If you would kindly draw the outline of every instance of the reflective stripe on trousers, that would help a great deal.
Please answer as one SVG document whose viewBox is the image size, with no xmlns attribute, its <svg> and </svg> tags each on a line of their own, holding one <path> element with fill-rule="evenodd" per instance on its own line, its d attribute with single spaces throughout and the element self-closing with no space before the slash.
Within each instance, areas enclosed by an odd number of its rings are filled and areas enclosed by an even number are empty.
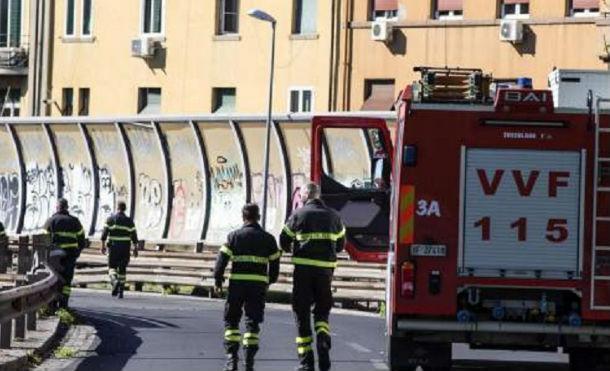
<svg viewBox="0 0 610 371">
<path fill-rule="evenodd" d="M 239 329 L 226 329 L 225 332 L 224 336 L 224 340 L 227 342 L 239 343 L 241 339 L 241 334 Z"/>
<path fill-rule="evenodd" d="M 314 324 L 316 334 L 319 334 L 324 333 L 330 336 L 330 326 L 328 322 L 323 321 L 319 321 Z"/>
<path fill-rule="evenodd" d="M 243 337 L 243 344 L 245 347 L 252 346 L 258 346 L 259 342 L 259 334 L 257 333 L 250 332 L 246 332 Z"/>
<path fill-rule="evenodd" d="M 313 341 L 313 339 L 310 335 L 309 337 L 297 337 L 296 339 L 297 349 L 298 355 L 302 355 L 313 350 L 312 349 L 311 345 Z"/>
</svg>

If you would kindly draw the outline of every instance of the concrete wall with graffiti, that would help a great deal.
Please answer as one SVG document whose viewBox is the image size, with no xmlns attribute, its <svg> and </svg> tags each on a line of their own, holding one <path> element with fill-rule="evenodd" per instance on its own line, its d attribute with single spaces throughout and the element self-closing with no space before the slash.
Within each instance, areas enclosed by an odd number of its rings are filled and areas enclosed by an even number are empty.
<svg viewBox="0 0 610 371">
<path fill-rule="evenodd" d="M 120 199 L 125 201 L 134 218 L 141 238 L 154 241 L 190 242 L 204 240 L 210 243 L 223 243 L 228 232 L 241 224 L 241 207 L 247 202 L 261 203 L 263 195 L 263 178 L 265 117 L 206 117 L 175 118 L 71 119 L 34 119 L 0 120 L 0 146 L 2 153 L 0 164 L 0 220 L 12 234 L 36 232 L 42 228 L 46 219 L 53 214 L 56 201 L 60 196 L 68 199 L 71 213 L 79 218 L 90 236 L 97 237 Z M 310 177 L 310 117 L 282 117 L 274 117 L 271 138 L 267 204 L 267 228 L 278 234 L 286 218 L 300 203 L 298 190 Z M 361 179 L 367 165 L 368 149 L 362 135 L 334 133 L 328 136 L 329 143 L 334 145 L 327 158 L 341 183 L 350 184 Z M 383 117 L 390 118 L 392 113 L 384 113 Z"/>
</svg>

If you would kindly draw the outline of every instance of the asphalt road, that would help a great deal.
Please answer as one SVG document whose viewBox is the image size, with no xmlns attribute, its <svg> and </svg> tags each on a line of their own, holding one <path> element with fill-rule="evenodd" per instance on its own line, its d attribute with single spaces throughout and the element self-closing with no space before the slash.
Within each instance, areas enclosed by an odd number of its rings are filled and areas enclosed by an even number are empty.
<svg viewBox="0 0 610 371">
<path fill-rule="evenodd" d="M 221 370 L 224 358 L 222 344 L 222 313 L 223 305 L 221 301 L 187 297 L 154 295 L 127 292 L 124 300 L 115 299 L 105 292 L 75 290 L 71 304 L 95 329 L 98 338 L 85 357 L 71 361 L 69 365 L 63 365 L 61 369 L 85 371 L 142 370 L 147 371 L 164 370 L 199 370 L 212 371 Z M 376 316 L 360 316 L 338 311 L 332 314 L 333 340 L 332 357 L 335 371 L 358 371 L 387 370 L 384 364 L 384 321 Z M 292 371 L 296 363 L 294 344 L 295 330 L 292 314 L 286 306 L 269 305 L 266 314 L 266 320 L 263 326 L 261 349 L 258 356 L 257 371 Z M 540 362 L 560 362 L 565 359 L 555 354 L 468 351 L 465 347 L 456 346 L 454 351 L 457 358 L 490 359 L 501 362 L 460 361 L 454 368 L 458 370 L 546 370 L 561 371 L 566 369 L 565 364 L 533 364 Z M 505 361 L 527 361 L 531 363 L 509 363 Z"/>
</svg>

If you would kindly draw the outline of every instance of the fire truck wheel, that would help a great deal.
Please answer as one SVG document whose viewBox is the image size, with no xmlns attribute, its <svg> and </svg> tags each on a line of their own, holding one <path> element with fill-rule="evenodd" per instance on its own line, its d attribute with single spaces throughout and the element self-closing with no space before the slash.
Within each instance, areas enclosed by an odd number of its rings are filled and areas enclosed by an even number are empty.
<svg viewBox="0 0 610 371">
<path fill-rule="evenodd" d="M 610 361 L 607 354 L 600 350 L 596 349 L 575 349 L 570 351 L 570 371 L 591 371 L 606 370 L 610 369 Z"/>
<path fill-rule="evenodd" d="M 407 336 L 393 336 L 388 339 L 387 349 L 388 361 L 391 371 L 414 371 L 418 370 L 417 364 L 428 365 L 422 367 L 424 371 L 447 371 L 451 369 L 452 346 L 451 343 L 423 343 L 415 342 Z"/>
</svg>

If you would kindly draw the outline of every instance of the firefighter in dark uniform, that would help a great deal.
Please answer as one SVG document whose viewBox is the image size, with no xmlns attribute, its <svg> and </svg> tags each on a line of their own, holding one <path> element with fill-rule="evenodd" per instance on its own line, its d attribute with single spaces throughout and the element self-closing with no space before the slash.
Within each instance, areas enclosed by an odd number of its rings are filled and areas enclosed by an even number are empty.
<svg viewBox="0 0 610 371">
<path fill-rule="evenodd" d="M 300 364 L 298 371 L 314 371 L 313 337 L 311 325 L 311 310 L 313 304 L 313 312 L 319 370 L 326 371 L 330 369 L 331 365 L 329 352 L 331 347 L 329 316 L 333 303 L 331 288 L 334 269 L 337 265 L 336 258 L 337 253 L 342 251 L 345 243 L 345 229 L 340 217 L 334 210 L 328 208 L 319 198 L 319 188 L 315 183 L 308 183 L 301 190 L 301 197 L 305 205 L 294 212 L 288 220 L 280 236 L 280 246 L 286 252 L 292 251 L 292 261 L 294 265 L 292 303 L 299 335 L 296 339 L 298 356 Z"/>
<path fill-rule="evenodd" d="M 109 273 L 112 289 L 112 296 L 117 296 L 122 300 L 126 279 L 126 271 L 130 258 L 130 244 L 134 246 L 133 254 L 136 258 L 138 254 L 138 239 L 135 225 L 132 219 L 125 214 L 126 206 L 125 202 L 119 201 L 117 205 L 117 212 L 108 218 L 101 237 L 102 245 L 102 254 L 106 253 L 107 247 L 109 248 L 108 263 Z"/>
<path fill-rule="evenodd" d="M 62 268 L 61 275 L 63 283 L 59 290 L 59 294 L 57 303 L 60 308 L 67 308 L 69 299 L 71 292 L 71 283 L 73 278 L 76 261 L 80 254 L 86 243 L 84 230 L 79 219 L 69 214 L 67 200 L 62 198 L 57 201 L 56 213 L 46 221 L 44 228 L 51 236 L 51 240 L 53 248 L 62 250 L 60 262 Z"/>
<path fill-rule="evenodd" d="M 264 318 L 265 298 L 268 285 L 276 282 L 279 274 L 279 264 L 281 252 L 278 248 L 275 238 L 261 227 L 258 222 L 260 218 L 259 207 L 255 204 L 248 204 L 243 207 L 242 214 L 244 224 L 241 228 L 230 233 L 227 239 L 227 243 L 221 247 L 215 267 L 214 277 L 217 292 L 221 294 L 225 269 L 228 263 L 232 262 L 228 291 L 224 315 L 225 330 L 224 337 L 224 342 L 227 358 L 225 371 L 237 371 L 238 367 L 240 339 L 244 347 L 246 371 L 254 370 L 254 358 L 259 348 L 259 341 L 260 325 Z M 239 325 L 242 314 L 242 307 L 245 311 L 245 318 L 246 332 L 242 338 L 240 334 Z"/>
<path fill-rule="evenodd" d="M 0 239 L 3 238 L 7 237 L 4 225 L 0 222 Z"/>
</svg>

